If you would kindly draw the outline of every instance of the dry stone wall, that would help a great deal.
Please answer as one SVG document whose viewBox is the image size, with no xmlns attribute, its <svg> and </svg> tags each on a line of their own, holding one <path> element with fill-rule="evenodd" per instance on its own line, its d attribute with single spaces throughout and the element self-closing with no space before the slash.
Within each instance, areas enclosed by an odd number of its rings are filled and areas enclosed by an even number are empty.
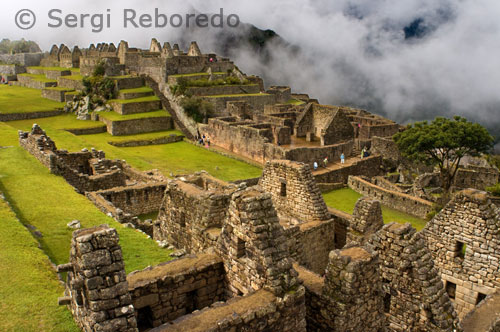
<svg viewBox="0 0 500 332">
<path fill-rule="evenodd" d="M 131 273 L 127 277 L 128 283 L 133 305 L 138 314 L 139 325 L 145 327 L 156 327 L 190 313 L 196 310 L 200 310 L 216 302 L 225 300 L 224 296 L 225 282 L 223 264 L 219 257 L 212 254 L 201 254 L 189 256 Z"/>
<path fill-rule="evenodd" d="M 425 218 L 432 208 L 432 203 L 423 199 L 383 188 L 371 183 L 363 178 L 355 176 L 349 176 L 348 180 L 348 184 L 351 189 L 365 196 L 371 197 L 378 200 L 385 205 L 392 208 L 421 218 Z"/>
<path fill-rule="evenodd" d="M 333 331 L 370 331 L 377 332 L 385 330 L 386 321 L 383 309 L 383 299 L 381 295 L 381 279 L 379 275 L 379 263 L 376 254 L 363 247 L 350 247 L 349 249 L 331 251 L 329 261 L 324 279 L 317 276 L 312 276 L 307 272 L 302 271 L 299 276 L 305 279 L 307 315 L 307 330 L 312 332 Z"/>
<path fill-rule="evenodd" d="M 104 224 L 96 228 L 74 231 L 71 245 L 70 260 L 68 264 L 59 267 L 59 271 L 68 271 L 68 279 L 66 285 L 66 293 L 67 297 L 63 299 L 69 304 L 75 320 L 82 330 L 86 332 L 138 332 L 134 308 L 132 304 L 132 299 L 128 291 L 128 284 L 125 272 L 121 249 L 118 243 L 118 233 Z"/>
<path fill-rule="evenodd" d="M 488 198 L 487 193 L 471 189 L 467 189 L 457 194 L 426 226 L 422 232 L 426 238 L 429 248 L 449 294 L 454 300 L 456 309 L 462 318 L 488 295 L 493 293 L 500 288 L 500 250 L 500 211 Z"/>
<path fill-rule="evenodd" d="M 368 243 L 369 248 L 378 253 L 384 294 L 384 310 L 387 315 L 389 331 L 401 332 L 406 331 L 451 331 L 459 330 L 457 314 L 454 309 L 449 297 L 445 290 L 438 272 L 433 263 L 431 251 L 427 247 L 424 237 L 408 224 L 403 225 L 394 223 L 386 224 L 386 225 L 372 237 Z"/>
<path fill-rule="evenodd" d="M 331 218 L 326 205 L 313 177 L 309 165 L 305 164 L 286 160 L 274 160 L 267 162 L 260 180 L 259 185 L 267 192 L 271 193 L 274 205 L 279 214 L 287 217 L 297 219 L 296 223 L 318 220 L 327 220 Z"/>
</svg>

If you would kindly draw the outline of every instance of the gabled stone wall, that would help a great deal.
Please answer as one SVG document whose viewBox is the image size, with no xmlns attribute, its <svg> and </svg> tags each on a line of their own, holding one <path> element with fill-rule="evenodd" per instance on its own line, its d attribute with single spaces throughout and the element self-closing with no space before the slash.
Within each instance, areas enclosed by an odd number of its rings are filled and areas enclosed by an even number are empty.
<svg viewBox="0 0 500 332">
<path fill-rule="evenodd" d="M 461 318 L 475 307 L 486 295 L 491 294 L 500 288 L 500 232 L 500 211 L 488 198 L 487 193 L 471 189 L 467 189 L 457 194 L 426 226 L 422 232 L 426 239 L 434 260 L 449 293 L 454 299 L 455 306 Z"/>
</svg>

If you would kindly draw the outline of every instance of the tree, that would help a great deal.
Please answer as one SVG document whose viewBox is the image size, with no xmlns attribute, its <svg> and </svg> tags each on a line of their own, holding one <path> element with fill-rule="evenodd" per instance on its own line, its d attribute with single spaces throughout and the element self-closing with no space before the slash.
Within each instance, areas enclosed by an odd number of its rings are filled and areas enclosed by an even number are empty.
<svg viewBox="0 0 500 332">
<path fill-rule="evenodd" d="M 395 135 L 394 139 L 402 155 L 413 161 L 421 162 L 439 167 L 443 190 L 447 197 L 456 175 L 461 160 L 465 155 L 476 156 L 488 152 L 492 149 L 494 140 L 487 130 L 479 124 L 470 122 L 466 119 L 456 115 L 453 119 L 438 117 L 430 123 L 426 121 L 413 124 L 408 126 L 406 130 Z"/>
</svg>

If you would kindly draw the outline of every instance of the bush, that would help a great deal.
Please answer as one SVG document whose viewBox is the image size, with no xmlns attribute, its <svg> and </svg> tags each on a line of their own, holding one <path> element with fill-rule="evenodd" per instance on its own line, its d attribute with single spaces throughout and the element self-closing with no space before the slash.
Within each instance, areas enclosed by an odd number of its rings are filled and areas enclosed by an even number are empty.
<svg viewBox="0 0 500 332">
<path fill-rule="evenodd" d="M 500 183 L 497 183 L 496 185 L 489 187 L 488 187 L 485 189 L 493 195 L 493 196 L 500 197 Z"/>
<path fill-rule="evenodd" d="M 93 71 L 93 76 L 104 76 L 105 74 L 105 66 L 104 62 L 100 61 L 96 66 Z"/>
<path fill-rule="evenodd" d="M 200 98 L 187 97 L 181 101 L 181 105 L 188 115 L 193 118 L 196 122 L 201 123 L 213 113 L 213 105 L 210 103 Z"/>
<path fill-rule="evenodd" d="M 105 99 L 113 99 L 115 95 L 115 85 L 114 81 L 106 77 L 100 76 L 93 76 L 89 77 L 86 77 L 83 79 L 84 91 L 83 91 L 86 96 L 88 95 L 92 96 L 96 95 Z"/>
<path fill-rule="evenodd" d="M 431 220 L 433 218 L 442 210 L 444 206 L 442 204 L 438 203 L 434 203 L 430 212 L 428 214 L 427 212 L 426 218 L 427 220 Z"/>
</svg>

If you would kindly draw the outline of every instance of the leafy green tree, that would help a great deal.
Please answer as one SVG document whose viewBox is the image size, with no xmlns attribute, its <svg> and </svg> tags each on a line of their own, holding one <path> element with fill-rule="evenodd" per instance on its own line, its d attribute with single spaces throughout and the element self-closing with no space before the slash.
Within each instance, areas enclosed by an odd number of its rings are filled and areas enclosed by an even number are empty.
<svg viewBox="0 0 500 332">
<path fill-rule="evenodd" d="M 470 122 L 466 119 L 456 115 L 453 119 L 438 117 L 430 123 L 426 121 L 413 124 L 408 126 L 406 130 L 395 135 L 394 139 L 402 155 L 413 161 L 421 162 L 439 167 L 443 190 L 446 196 L 448 195 L 458 169 L 461 160 L 465 155 L 476 156 L 490 151 L 493 146 L 494 139 L 484 127 L 479 124 Z"/>
</svg>

